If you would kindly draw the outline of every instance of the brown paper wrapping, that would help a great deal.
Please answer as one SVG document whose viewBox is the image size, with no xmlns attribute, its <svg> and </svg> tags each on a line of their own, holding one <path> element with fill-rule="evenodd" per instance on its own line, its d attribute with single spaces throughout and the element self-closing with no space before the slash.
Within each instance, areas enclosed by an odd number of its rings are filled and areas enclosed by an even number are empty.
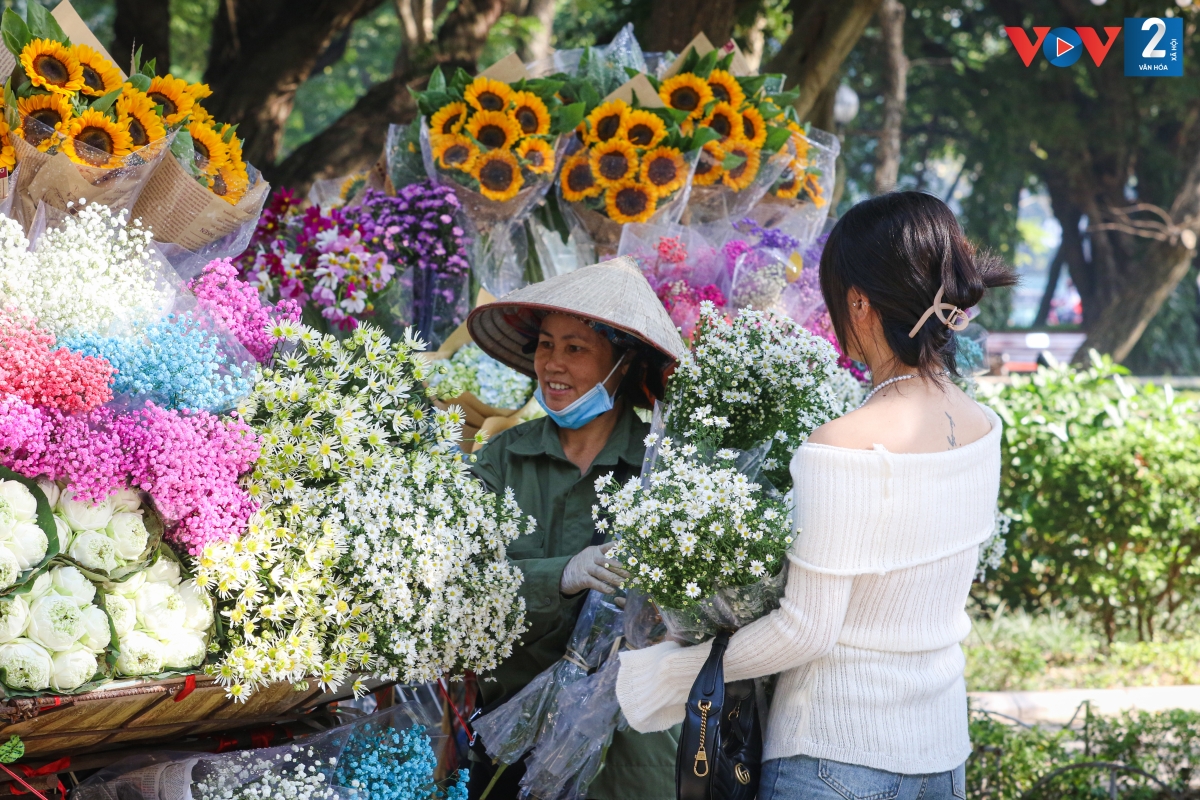
<svg viewBox="0 0 1200 800">
<path fill-rule="evenodd" d="M 435 401 L 435 405 L 443 410 L 455 404 L 463 408 L 464 424 L 460 445 L 465 453 L 472 453 L 478 448 L 474 440 L 477 433 L 484 432 L 485 440 L 518 424 L 537 408 L 537 403 L 532 398 L 522 409 L 504 409 L 490 406 L 468 391 L 450 399 Z M 442 344 L 437 351 L 422 354 L 428 361 L 437 361 L 451 358 L 460 348 L 472 342 L 466 323 L 464 321 Z M 485 289 L 480 288 L 476 301 L 476 306 L 493 302 L 497 299 Z"/>
<path fill-rule="evenodd" d="M 684 47 L 680 54 L 662 76 L 663 81 L 672 77 L 680 71 L 684 60 L 688 54 L 689 50 L 694 49 L 699 57 L 703 57 L 716 48 L 704 33 L 700 31 L 688 45 Z M 732 52 L 733 56 L 730 67 L 730 73 L 741 78 L 755 74 L 737 45 L 732 39 L 721 48 L 722 57 Z"/>
<path fill-rule="evenodd" d="M 490 78 L 505 83 L 517 83 L 530 77 L 521 59 L 515 52 L 494 64 L 480 74 L 480 77 Z"/>
<path fill-rule="evenodd" d="M 607 96 L 603 102 L 608 102 L 619 99 L 633 106 L 635 94 L 639 106 L 646 108 L 665 108 L 665 105 L 644 73 L 635 76 Z"/>
<path fill-rule="evenodd" d="M 264 197 L 269 190 L 269 184 L 261 178 L 236 205 L 232 205 L 199 184 L 178 162 L 171 154 L 163 158 L 151 176 L 133 209 L 133 215 L 151 228 L 157 241 L 177 244 L 188 250 L 196 251 L 232 232 L 242 225 L 257 218 Z"/>
</svg>

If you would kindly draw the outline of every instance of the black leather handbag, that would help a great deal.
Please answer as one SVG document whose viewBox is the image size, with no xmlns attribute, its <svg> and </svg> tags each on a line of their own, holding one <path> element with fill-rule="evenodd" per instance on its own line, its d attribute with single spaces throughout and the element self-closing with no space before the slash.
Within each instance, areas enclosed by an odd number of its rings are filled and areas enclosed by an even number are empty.
<svg viewBox="0 0 1200 800">
<path fill-rule="evenodd" d="M 728 644 L 728 634 L 721 633 L 714 639 L 711 652 L 691 690 L 679 742 L 676 767 L 677 800 L 753 800 L 757 793 L 761 772 L 763 743 L 753 680 L 724 683 L 723 657 Z"/>
</svg>

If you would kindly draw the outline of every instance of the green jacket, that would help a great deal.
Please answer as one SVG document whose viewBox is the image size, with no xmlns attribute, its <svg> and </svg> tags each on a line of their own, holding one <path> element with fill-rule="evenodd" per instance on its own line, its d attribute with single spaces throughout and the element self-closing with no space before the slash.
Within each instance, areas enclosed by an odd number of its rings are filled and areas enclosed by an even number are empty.
<svg viewBox="0 0 1200 800">
<path fill-rule="evenodd" d="M 548 417 L 532 420 L 505 431 L 482 448 L 472 469 L 491 491 L 498 493 L 512 487 L 523 513 L 533 515 L 539 524 L 532 534 L 521 536 L 508 547 L 509 558 L 525 575 L 520 594 L 525 598 L 527 631 L 512 656 L 480 683 L 484 704 L 495 705 L 510 697 L 563 656 L 585 595 L 566 599 L 559 593 L 561 574 L 572 557 L 593 543 L 592 507 L 597 502 L 594 484 L 598 477 L 612 471 L 621 482 L 640 473 L 648 427 L 626 406 L 605 446 L 584 476 L 565 456 L 556 426 Z M 587 794 L 595 800 L 675 800 L 674 771 L 677 737 L 673 732 L 642 735 L 630 730 L 616 733 L 603 769 Z"/>
</svg>

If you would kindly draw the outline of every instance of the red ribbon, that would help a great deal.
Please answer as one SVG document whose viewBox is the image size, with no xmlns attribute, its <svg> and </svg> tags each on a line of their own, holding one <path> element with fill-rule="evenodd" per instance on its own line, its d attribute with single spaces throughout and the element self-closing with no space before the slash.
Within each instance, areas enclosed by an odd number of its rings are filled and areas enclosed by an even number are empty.
<svg viewBox="0 0 1200 800">
<path fill-rule="evenodd" d="M 23 772 L 26 777 L 37 777 L 56 773 L 69 769 L 70 765 L 70 757 L 64 757 L 55 761 L 50 762 L 35 770 L 27 765 L 20 764 L 16 766 Z M 10 792 L 15 795 L 21 795 L 31 793 L 40 800 L 49 800 L 46 797 L 4 764 L 0 764 L 1 768 L 24 788 L 12 787 Z M 65 797 L 67 791 L 59 779 L 57 789 Z"/>
<path fill-rule="evenodd" d="M 194 691 L 196 687 L 196 677 L 194 674 L 190 674 L 185 679 L 184 686 L 176 695 L 173 702 L 180 702 Z"/>
<path fill-rule="evenodd" d="M 450 707 L 462 728 L 467 735 L 470 745 L 474 743 L 476 734 L 469 725 L 460 712 L 448 693 L 446 684 L 444 678 L 439 678 L 437 684 L 447 703 Z"/>
</svg>

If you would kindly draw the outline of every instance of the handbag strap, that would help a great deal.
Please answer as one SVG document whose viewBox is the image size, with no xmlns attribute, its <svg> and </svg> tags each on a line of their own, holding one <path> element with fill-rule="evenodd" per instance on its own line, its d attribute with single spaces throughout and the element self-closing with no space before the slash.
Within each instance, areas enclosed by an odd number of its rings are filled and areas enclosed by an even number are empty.
<svg viewBox="0 0 1200 800">
<path fill-rule="evenodd" d="M 709 655 L 691 689 L 681 742 L 680 762 L 677 766 L 678 795 L 681 800 L 695 800 L 699 798 L 710 798 L 714 764 L 720 740 L 719 726 L 725 699 L 723 656 L 728 644 L 728 635 L 722 632 L 714 638 Z"/>
</svg>

